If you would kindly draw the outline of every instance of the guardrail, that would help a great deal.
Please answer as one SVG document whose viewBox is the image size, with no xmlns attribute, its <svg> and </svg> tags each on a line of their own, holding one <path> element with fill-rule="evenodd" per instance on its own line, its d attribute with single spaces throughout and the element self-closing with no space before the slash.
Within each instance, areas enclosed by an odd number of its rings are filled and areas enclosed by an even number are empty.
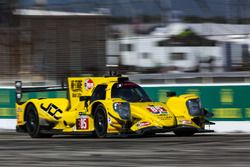
<svg viewBox="0 0 250 167">
<path fill-rule="evenodd" d="M 190 73 L 189 72 L 183 73 L 155 73 L 147 74 L 135 73 L 131 73 L 127 75 L 132 81 L 143 84 L 177 84 L 206 83 L 250 83 L 250 70 L 249 72 L 245 71 L 247 72 L 212 72 Z M 1 76 L 0 86 L 14 86 L 15 81 L 18 80 L 22 80 L 25 86 L 38 86 L 57 85 L 61 85 L 61 79 L 60 81 L 52 80 L 47 80 L 44 78 L 36 79 L 38 78 L 34 79 L 31 77 L 21 78 L 17 78 L 13 76 L 11 77 L 5 77 Z M 91 74 L 87 74 L 83 76 L 91 76 Z"/>
<path fill-rule="evenodd" d="M 181 84 L 200 83 L 204 84 L 211 83 L 250 83 L 250 72 L 204 72 L 202 73 L 166 73 L 146 74 L 134 74 L 128 75 L 130 79 L 131 80 L 138 83 L 145 84 Z"/>
</svg>

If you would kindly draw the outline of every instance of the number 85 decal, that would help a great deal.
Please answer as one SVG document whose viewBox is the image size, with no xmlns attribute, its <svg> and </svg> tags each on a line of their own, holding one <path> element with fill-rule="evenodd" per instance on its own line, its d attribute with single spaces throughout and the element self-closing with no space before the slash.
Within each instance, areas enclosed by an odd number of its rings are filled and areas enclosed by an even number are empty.
<svg viewBox="0 0 250 167">
<path fill-rule="evenodd" d="M 88 118 L 86 117 L 84 118 L 80 118 L 76 119 L 76 129 L 83 130 L 87 130 L 88 128 L 88 123 L 89 125 L 88 120 Z"/>
</svg>

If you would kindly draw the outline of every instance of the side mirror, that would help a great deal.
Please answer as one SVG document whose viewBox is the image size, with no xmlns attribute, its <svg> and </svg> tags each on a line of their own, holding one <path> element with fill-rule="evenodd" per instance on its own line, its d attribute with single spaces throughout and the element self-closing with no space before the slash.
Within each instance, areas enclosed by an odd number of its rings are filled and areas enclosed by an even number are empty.
<svg viewBox="0 0 250 167">
<path fill-rule="evenodd" d="M 166 95 L 168 97 L 172 97 L 176 96 L 176 92 L 167 92 Z"/>
<path fill-rule="evenodd" d="M 84 104 L 87 109 L 88 106 L 88 101 L 92 100 L 91 99 L 91 96 L 80 96 L 79 99 L 81 102 L 84 101 Z"/>
<path fill-rule="evenodd" d="M 79 99 L 81 101 L 89 101 L 91 98 L 91 96 L 80 96 Z"/>
<path fill-rule="evenodd" d="M 202 108 L 203 112 L 205 116 L 205 117 L 210 118 L 214 116 L 214 114 L 210 112 L 209 112 L 204 108 Z"/>
</svg>

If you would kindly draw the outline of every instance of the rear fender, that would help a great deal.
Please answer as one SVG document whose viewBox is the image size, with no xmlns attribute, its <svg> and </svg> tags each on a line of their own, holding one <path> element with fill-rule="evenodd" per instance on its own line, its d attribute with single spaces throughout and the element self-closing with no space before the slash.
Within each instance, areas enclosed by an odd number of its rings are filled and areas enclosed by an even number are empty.
<svg viewBox="0 0 250 167">
<path fill-rule="evenodd" d="M 24 116 L 27 111 L 27 107 L 32 104 L 34 105 L 38 113 L 40 122 L 42 124 L 47 124 L 44 122 L 51 122 L 56 123 L 60 121 L 63 116 L 63 112 L 67 110 L 68 104 L 69 104 L 67 99 L 59 98 L 52 98 L 48 99 L 32 99 L 28 101 L 26 106 Z"/>
</svg>

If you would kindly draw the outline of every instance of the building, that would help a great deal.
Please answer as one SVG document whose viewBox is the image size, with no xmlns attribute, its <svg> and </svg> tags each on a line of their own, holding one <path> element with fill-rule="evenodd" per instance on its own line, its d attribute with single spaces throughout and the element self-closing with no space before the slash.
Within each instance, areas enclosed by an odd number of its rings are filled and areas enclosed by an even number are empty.
<svg viewBox="0 0 250 167">
<path fill-rule="evenodd" d="M 13 27 L 4 28 L 6 32 L 1 31 L 0 36 L 1 41 L 7 43 L 7 44 L 0 46 L 1 54 L 5 54 L 5 56 L 1 56 L 0 66 L 5 67 L 6 70 L 0 72 L 3 75 L 12 75 L 20 78 L 27 77 L 31 79 L 37 78 L 42 80 L 47 79 L 60 79 L 68 75 L 91 74 L 101 74 L 105 72 L 106 65 L 105 50 L 105 44 L 107 19 L 107 15 L 92 13 L 81 13 L 63 12 L 39 10 L 27 9 L 18 9 L 13 12 L 13 17 L 16 19 L 17 25 Z M 8 38 L 7 42 L 3 40 Z"/>
<path fill-rule="evenodd" d="M 137 35 L 119 38 L 117 42 L 120 46 L 120 65 L 126 66 L 130 69 L 138 71 L 164 71 L 199 71 L 203 70 L 218 71 L 223 71 L 242 70 L 249 57 L 248 45 L 250 44 L 249 32 L 250 26 L 248 25 L 216 24 L 215 23 L 203 24 L 172 23 L 165 27 L 156 28 L 151 33 L 144 35 Z M 185 36 L 188 31 L 189 30 L 197 35 Z M 183 39 L 177 37 L 184 35 Z M 165 41 L 164 45 L 160 44 Z"/>
</svg>

